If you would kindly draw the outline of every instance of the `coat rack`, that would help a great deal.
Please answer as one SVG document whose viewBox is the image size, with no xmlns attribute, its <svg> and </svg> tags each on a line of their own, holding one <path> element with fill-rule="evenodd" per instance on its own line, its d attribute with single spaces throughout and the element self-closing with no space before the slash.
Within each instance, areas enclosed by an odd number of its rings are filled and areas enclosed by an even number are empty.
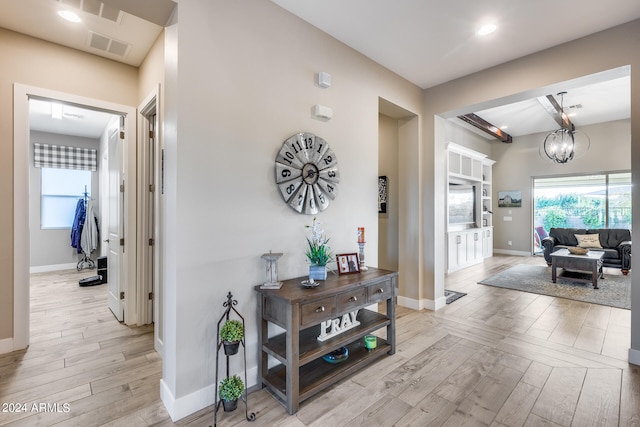
<svg viewBox="0 0 640 427">
<path fill-rule="evenodd" d="M 216 362 L 215 385 L 214 416 L 214 426 L 217 426 L 217 413 L 222 405 L 222 401 L 219 397 L 218 393 L 219 381 L 219 355 L 220 351 L 223 346 L 223 342 L 220 337 L 220 328 L 222 321 L 229 321 L 232 310 L 238 318 L 239 317 L 242 323 L 243 331 L 245 330 L 245 325 L 244 318 L 234 307 L 238 302 L 234 300 L 230 291 L 227 296 L 227 301 L 223 303 L 223 307 L 227 307 L 225 311 L 218 322 L 217 326 L 216 347 Z M 246 360 L 246 351 L 245 338 L 244 335 L 240 343 L 243 349 L 244 361 L 244 392 L 240 399 L 245 403 L 245 417 L 247 421 L 255 421 L 256 417 L 254 411 L 249 415 L 247 401 L 247 383 Z M 230 377 L 229 360 L 230 356 L 225 354 L 226 362 L 226 378 Z"/>
<path fill-rule="evenodd" d="M 80 271 L 85 268 L 94 269 L 95 265 L 94 261 L 90 258 L 90 254 L 87 253 L 88 248 L 82 248 L 82 258 L 78 261 L 77 266 L 77 270 Z M 85 216 L 84 221 L 80 225 L 80 229 L 77 231 L 81 234 L 83 229 L 85 225 L 88 220 L 95 220 L 92 218 L 88 218 L 86 209 L 89 198 L 89 194 L 87 191 L 87 187 L 85 184 L 85 188 L 83 194 L 83 200 L 85 212 Z M 80 243 L 80 248 L 82 243 L 80 236 L 78 236 L 78 243 Z"/>
</svg>

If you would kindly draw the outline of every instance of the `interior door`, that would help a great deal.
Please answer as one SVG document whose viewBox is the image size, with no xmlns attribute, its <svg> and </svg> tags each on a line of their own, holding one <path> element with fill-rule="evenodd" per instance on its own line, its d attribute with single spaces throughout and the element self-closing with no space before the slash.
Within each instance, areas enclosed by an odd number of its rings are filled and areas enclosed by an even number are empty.
<svg viewBox="0 0 640 427">
<path fill-rule="evenodd" d="M 116 129 L 109 135 L 108 150 L 108 192 L 109 196 L 108 217 L 108 255 L 107 259 L 108 277 L 108 304 L 110 309 L 119 321 L 124 321 L 124 296 L 121 292 L 123 271 L 122 255 L 124 250 L 124 245 L 120 243 L 123 238 L 123 215 L 124 207 L 122 171 L 123 159 L 123 148 L 124 140 L 120 138 L 120 130 Z"/>
</svg>

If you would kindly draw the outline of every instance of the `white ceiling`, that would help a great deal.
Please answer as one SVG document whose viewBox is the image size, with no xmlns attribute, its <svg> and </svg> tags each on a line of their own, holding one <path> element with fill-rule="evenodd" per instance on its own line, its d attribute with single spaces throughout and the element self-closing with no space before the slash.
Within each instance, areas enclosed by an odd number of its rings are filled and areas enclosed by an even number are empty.
<svg viewBox="0 0 640 427">
<path fill-rule="evenodd" d="M 427 88 L 624 23 L 640 18 L 640 2 L 636 0 L 546 0 L 525 1 L 503 0 L 480 1 L 458 0 L 405 0 L 393 2 L 386 0 L 324 0 L 320 1 L 270 0 L 422 88 Z M 558 90 L 567 92 L 564 99 L 564 107 L 581 104 L 582 108 L 565 109 L 567 113 L 576 113 L 570 119 L 577 127 L 630 117 L 630 84 L 628 76 L 620 78 L 614 73 L 614 80 L 594 83 L 589 78 L 583 87 L 574 83 Z M 505 132 L 517 136 L 554 130 L 560 127 L 535 98 L 474 113 L 497 127 L 506 126 Z M 493 21 L 497 26 L 497 31 L 486 37 L 480 37 L 475 34 L 480 25 Z M 454 117 L 449 119 L 489 139 L 495 139 Z"/>
<path fill-rule="evenodd" d="M 621 77 L 611 76 L 612 78 L 598 82 L 581 85 L 577 87 L 566 88 L 566 93 L 562 98 L 555 93 L 547 94 L 555 97 L 559 105 L 563 99 L 564 110 L 578 130 L 582 126 L 630 118 L 630 76 Z M 555 130 L 560 127 L 539 102 L 534 98 L 474 112 L 479 116 L 514 137 Z M 481 132 L 457 119 L 452 119 L 486 138 L 494 139 L 487 134 Z M 618 75 L 617 71 L 607 74 Z"/>
<path fill-rule="evenodd" d="M 501 0 L 481 1 L 459 0 L 324 0 L 320 1 L 272 0 L 272 1 L 375 61 L 424 89 L 575 39 L 640 18 L 640 2 L 636 0 Z M 498 27 L 497 31 L 485 38 L 474 35 L 480 24 L 493 21 Z"/>
<path fill-rule="evenodd" d="M 532 1 L 494 0 L 487 2 L 463 0 L 404 0 L 393 2 L 386 0 L 270 0 L 422 88 L 427 88 L 549 47 L 640 18 L 640 2 L 636 0 L 539 0 Z M 173 0 L 2 0 L 0 4 L 0 26 L 15 31 L 136 66 L 140 64 L 171 15 L 176 4 Z M 583 104 L 573 119 L 576 126 L 629 117 L 629 78 L 617 78 L 609 82 L 598 82 L 581 88 L 573 84 L 565 97 L 565 106 Z M 514 136 L 551 130 L 558 127 L 534 99 L 474 113 L 497 126 L 508 125 L 507 132 Z M 91 31 L 128 46 L 123 57 L 93 48 L 89 44 Z M 78 7 L 84 22 L 73 25 L 62 21 L 56 14 L 59 7 Z M 498 30 L 488 37 L 480 38 L 474 34 L 478 25 L 491 20 L 498 25 Z M 117 23 L 82 10 L 90 10 L 96 5 L 108 12 L 119 9 Z"/>
<path fill-rule="evenodd" d="M 107 125 L 113 120 L 114 115 L 109 113 L 82 108 L 75 106 L 52 102 L 48 100 L 31 99 L 29 103 L 30 113 L 30 128 L 31 130 L 90 138 L 95 139 L 99 139 Z M 52 115 L 52 104 L 58 104 L 61 112 L 61 118 L 54 118 Z"/>
</svg>

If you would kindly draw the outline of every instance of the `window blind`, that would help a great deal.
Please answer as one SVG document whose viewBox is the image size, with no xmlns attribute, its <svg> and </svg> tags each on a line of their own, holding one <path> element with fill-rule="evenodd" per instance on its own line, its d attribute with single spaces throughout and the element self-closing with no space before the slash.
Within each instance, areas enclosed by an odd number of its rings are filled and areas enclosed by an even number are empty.
<svg viewBox="0 0 640 427">
<path fill-rule="evenodd" d="M 35 152 L 34 159 L 34 167 L 43 167 L 67 169 L 88 170 L 93 171 L 97 171 L 97 150 L 95 149 L 57 145 L 38 143 L 34 143 Z"/>
</svg>

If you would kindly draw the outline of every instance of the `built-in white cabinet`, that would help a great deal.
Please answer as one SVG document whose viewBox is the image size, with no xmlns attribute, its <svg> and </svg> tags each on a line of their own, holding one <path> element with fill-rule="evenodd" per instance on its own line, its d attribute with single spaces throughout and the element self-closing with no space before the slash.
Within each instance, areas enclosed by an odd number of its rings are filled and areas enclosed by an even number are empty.
<svg viewBox="0 0 640 427">
<path fill-rule="evenodd" d="M 493 227 L 484 227 L 482 234 L 482 248 L 483 258 L 485 258 L 493 256 Z"/>
<path fill-rule="evenodd" d="M 494 162 L 484 154 L 453 143 L 449 143 L 447 153 L 447 206 L 446 210 L 447 220 L 447 271 L 452 272 L 482 262 L 484 258 L 493 256 L 493 208 L 492 169 Z"/>
<path fill-rule="evenodd" d="M 486 246 L 486 230 L 480 228 L 449 232 L 447 240 L 448 244 L 448 272 L 457 270 L 482 262 L 484 258 L 484 250 Z"/>
</svg>

